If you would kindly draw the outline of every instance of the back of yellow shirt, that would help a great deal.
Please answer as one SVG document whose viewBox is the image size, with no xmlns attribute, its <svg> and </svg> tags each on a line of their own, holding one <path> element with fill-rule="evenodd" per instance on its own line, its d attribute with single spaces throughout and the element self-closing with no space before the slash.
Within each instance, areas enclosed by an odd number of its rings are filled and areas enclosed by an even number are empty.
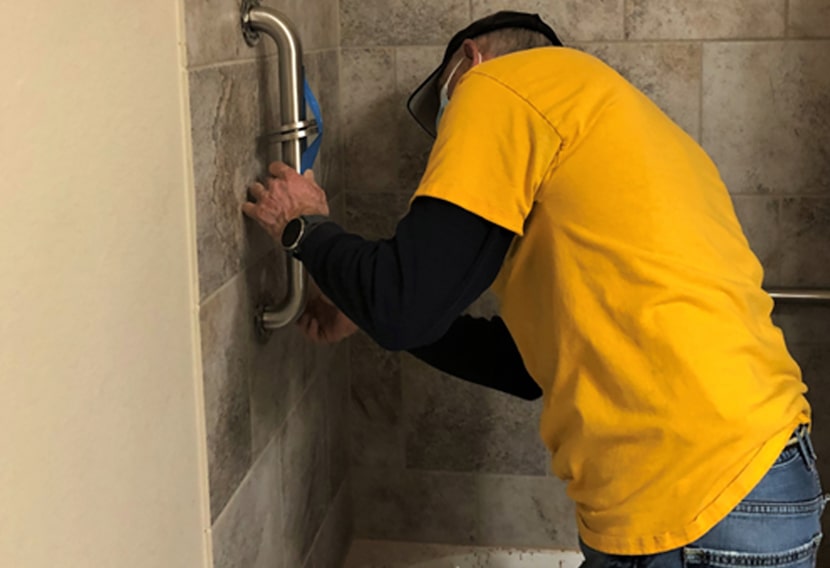
<svg viewBox="0 0 830 568">
<path fill-rule="evenodd" d="M 518 234 L 493 289 L 501 299 L 502 313 L 530 373 L 545 391 L 541 435 L 552 453 L 554 473 L 569 482 L 568 492 L 576 503 L 581 538 L 591 547 L 613 554 L 651 554 L 682 546 L 702 536 L 742 500 L 767 471 L 797 425 L 810 420 L 799 369 L 788 353 L 781 333 L 771 322 L 772 301 L 761 288 L 762 268 L 748 246 L 716 168 L 702 149 L 640 92 L 596 58 L 567 48 L 539 48 L 500 57 L 479 65 L 462 77 L 445 112 L 426 172 L 416 195 L 447 200 Z"/>
</svg>

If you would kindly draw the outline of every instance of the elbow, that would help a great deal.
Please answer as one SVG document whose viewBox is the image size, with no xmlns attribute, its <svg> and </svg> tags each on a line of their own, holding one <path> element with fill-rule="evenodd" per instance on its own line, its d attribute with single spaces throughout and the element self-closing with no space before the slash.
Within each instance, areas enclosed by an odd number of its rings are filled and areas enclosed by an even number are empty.
<svg viewBox="0 0 830 568">
<path fill-rule="evenodd" d="M 380 337 L 382 338 L 376 338 L 375 341 L 378 345 L 387 351 L 397 352 L 404 351 L 408 351 L 413 348 L 408 346 L 408 342 L 399 340 L 400 339 L 394 338 Z"/>
<path fill-rule="evenodd" d="M 388 351 L 396 352 L 407 351 L 417 348 L 430 343 L 430 341 L 421 339 L 419 334 L 410 333 L 404 330 L 377 330 L 373 338 L 379 346 Z"/>
<path fill-rule="evenodd" d="M 406 351 L 407 349 L 407 343 L 403 338 L 381 332 L 377 332 L 373 336 L 373 338 L 378 345 L 385 350 L 393 352 Z"/>
<path fill-rule="evenodd" d="M 534 401 L 538 400 L 542 397 L 543 393 L 541 389 L 536 385 L 534 385 L 535 388 L 526 389 L 520 393 L 516 395 L 525 400 L 530 401 Z"/>
<path fill-rule="evenodd" d="M 445 330 L 438 330 L 415 324 L 413 318 L 401 318 L 394 322 L 390 322 L 376 326 L 372 337 L 379 346 L 388 351 L 408 351 L 431 344 L 440 339 Z"/>
</svg>

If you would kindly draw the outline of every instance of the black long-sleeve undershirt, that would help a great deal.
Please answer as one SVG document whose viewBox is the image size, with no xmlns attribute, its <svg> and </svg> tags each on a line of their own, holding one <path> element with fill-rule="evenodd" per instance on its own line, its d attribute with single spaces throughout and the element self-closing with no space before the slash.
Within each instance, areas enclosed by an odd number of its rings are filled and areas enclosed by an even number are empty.
<svg viewBox="0 0 830 568">
<path fill-rule="evenodd" d="M 459 315 L 492 284 L 514 237 L 513 233 L 459 207 L 438 199 L 420 197 L 413 202 L 409 212 L 398 224 L 394 237 L 384 240 L 370 241 L 346 232 L 334 222 L 319 225 L 304 239 L 297 255 L 325 294 L 353 321 L 380 345 L 388 350 L 407 350 L 434 367 L 463 379 L 529 399 L 541 397 L 541 390 L 527 372 L 512 337 L 501 319 L 485 320 Z"/>
<path fill-rule="evenodd" d="M 491 320 L 463 315 L 457 318 L 445 335 L 434 344 L 410 350 L 411 354 L 438 369 L 456 377 L 528 400 L 535 400 L 542 395 L 541 389 L 528 373 L 513 339 L 501 318 L 496 317 Z"/>
</svg>

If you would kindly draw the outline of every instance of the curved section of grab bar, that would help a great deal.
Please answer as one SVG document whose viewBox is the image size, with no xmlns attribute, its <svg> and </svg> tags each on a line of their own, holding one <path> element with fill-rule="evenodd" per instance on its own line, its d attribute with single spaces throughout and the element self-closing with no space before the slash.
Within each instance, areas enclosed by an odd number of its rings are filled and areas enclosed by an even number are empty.
<svg viewBox="0 0 830 568">
<path fill-rule="evenodd" d="M 245 0 L 242 5 L 242 23 L 243 33 L 248 44 L 253 46 L 258 41 L 260 31 L 274 40 L 278 48 L 280 99 L 280 119 L 284 125 L 275 135 L 281 143 L 281 160 L 300 172 L 307 137 L 316 127 L 314 121 L 306 121 L 305 101 L 303 87 L 303 53 L 299 35 L 291 21 L 283 14 L 273 9 L 260 7 L 256 0 Z M 267 338 L 271 331 L 288 325 L 297 319 L 304 308 L 306 297 L 306 285 L 307 277 L 300 261 L 287 254 L 286 264 L 287 274 L 287 290 L 284 298 L 275 305 L 264 303 L 258 308 L 255 318 L 258 332 L 262 338 Z"/>
</svg>

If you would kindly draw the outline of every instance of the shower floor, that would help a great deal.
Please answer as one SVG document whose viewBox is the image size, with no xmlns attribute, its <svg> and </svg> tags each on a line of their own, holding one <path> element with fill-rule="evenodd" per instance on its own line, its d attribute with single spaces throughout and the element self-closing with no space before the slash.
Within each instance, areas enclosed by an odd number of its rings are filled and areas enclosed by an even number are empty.
<svg viewBox="0 0 830 568">
<path fill-rule="evenodd" d="M 383 541 L 355 540 L 345 564 L 345 568 L 578 568 L 582 560 L 582 555 L 575 551 L 520 549 L 440 545 Z"/>
</svg>

